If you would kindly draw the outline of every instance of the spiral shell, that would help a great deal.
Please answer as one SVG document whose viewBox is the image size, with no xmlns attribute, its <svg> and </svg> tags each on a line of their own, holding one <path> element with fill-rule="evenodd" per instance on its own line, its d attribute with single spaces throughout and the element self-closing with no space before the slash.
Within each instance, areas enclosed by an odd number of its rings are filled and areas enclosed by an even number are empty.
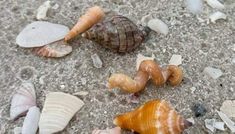
<svg viewBox="0 0 235 134">
<path fill-rule="evenodd" d="M 98 23 L 92 27 L 92 28 L 83 34 L 82 36 L 93 41 L 94 41 L 99 44 L 106 48 L 113 50 L 117 52 L 127 52 L 131 51 L 140 45 L 144 40 L 148 33 L 149 32 L 147 28 L 142 31 L 130 20 L 126 17 L 119 15 L 110 15 L 112 16 L 107 16 L 103 21 Z"/>
<path fill-rule="evenodd" d="M 142 106 L 133 111 L 119 115 L 114 119 L 114 124 L 124 129 L 134 130 L 134 131 L 139 133 L 142 134 L 179 134 L 189 127 L 192 126 L 192 123 L 184 119 L 179 115 L 177 113 L 166 101 L 162 100 L 154 100 L 146 103 Z"/>
</svg>

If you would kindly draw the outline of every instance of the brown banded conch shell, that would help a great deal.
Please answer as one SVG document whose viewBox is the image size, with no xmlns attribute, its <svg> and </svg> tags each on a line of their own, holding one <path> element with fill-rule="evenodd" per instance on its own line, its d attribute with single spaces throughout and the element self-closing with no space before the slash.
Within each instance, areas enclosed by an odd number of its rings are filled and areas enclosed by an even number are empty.
<svg viewBox="0 0 235 134">
<path fill-rule="evenodd" d="M 126 75 L 120 73 L 114 74 L 109 78 L 108 83 L 108 87 L 111 89 L 117 87 L 127 92 L 134 93 L 138 92 L 144 89 L 146 84 L 149 79 L 153 79 L 152 80 L 156 86 L 160 86 L 167 82 L 167 81 L 173 86 L 179 85 L 181 82 L 183 77 L 183 73 L 181 69 L 177 66 L 173 65 L 169 65 L 165 68 L 160 68 L 159 65 L 152 60 L 145 60 L 143 61 L 142 61 L 136 75 L 135 75 L 134 79 L 133 79 Z"/>
<path fill-rule="evenodd" d="M 139 133 L 140 134 L 180 134 L 186 129 L 191 126 L 192 126 L 192 123 L 182 118 L 166 101 L 162 100 L 154 100 L 146 103 L 133 111 L 122 114 L 117 116 L 114 120 L 114 124 L 122 128 L 123 129 L 134 130 L 134 131 Z"/>
</svg>

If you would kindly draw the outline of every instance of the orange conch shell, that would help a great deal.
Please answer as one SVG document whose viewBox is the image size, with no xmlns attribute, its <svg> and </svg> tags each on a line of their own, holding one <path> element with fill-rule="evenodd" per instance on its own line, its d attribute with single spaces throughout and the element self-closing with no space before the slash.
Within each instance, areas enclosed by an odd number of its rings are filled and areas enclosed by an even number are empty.
<svg viewBox="0 0 235 134">
<path fill-rule="evenodd" d="M 65 37 L 65 41 L 67 41 L 84 32 L 94 25 L 95 24 L 99 22 L 101 20 L 102 20 L 105 15 L 102 9 L 98 6 L 94 6 L 94 7 L 89 8 L 85 14 L 79 18 L 78 22 L 76 24 L 69 32 Z"/>
<path fill-rule="evenodd" d="M 174 109 L 170 107 L 170 106 L 166 101 L 162 100 L 154 100 L 146 103 L 142 106 L 133 111 L 125 113 L 116 117 L 114 120 L 114 124 L 124 129 L 134 130 L 134 131 L 139 133 L 142 134 L 179 134 L 183 132 L 183 130 L 193 125 L 192 124 L 192 123 L 184 119 L 179 115 L 177 113 Z"/>
</svg>

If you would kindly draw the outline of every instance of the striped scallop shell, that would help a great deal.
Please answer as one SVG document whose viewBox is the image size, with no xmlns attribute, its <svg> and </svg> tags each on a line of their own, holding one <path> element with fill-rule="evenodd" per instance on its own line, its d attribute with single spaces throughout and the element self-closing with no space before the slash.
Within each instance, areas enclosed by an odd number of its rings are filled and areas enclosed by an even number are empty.
<svg viewBox="0 0 235 134">
<path fill-rule="evenodd" d="M 183 132 L 183 130 L 193 125 L 192 124 L 192 123 L 184 119 L 179 115 L 177 113 L 174 109 L 171 108 L 169 104 L 165 101 L 158 100 L 154 100 L 146 103 L 140 107 L 133 111 L 117 116 L 114 121 L 114 124 L 124 129 L 134 130 L 135 131 L 141 134 L 179 134 Z"/>
<path fill-rule="evenodd" d="M 111 17 L 107 16 L 107 18 L 103 21 L 95 25 L 89 30 L 82 35 L 82 36 L 95 42 L 106 48 L 113 50 L 117 52 L 127 52 L 131 51 L 140 45 L 144 40 L 147 35 L 147 33 L 141 30 L 130 20 L 126 17 L 119 15 L 112 15 Z"/>
<path fill-rule="evenodd" d="M 62 131 L 67 125 L 77 111 L 84 105 L 83 101 L 76 97 L 62 92 L 52 92 L 54 93 L 49 93 L 46 97 L 45 103 L 42 111 L 39 123 L 39 133 L 42 134 L 50 134 Z"/>
<path fill-rule="evenodd" d="M 68 45 L 66 45 L 64 41 L 58 41 L 44 46 L 42 47 L 35 48 L 33 49 L 34 53 L 40 56 L 47 57 L 62 57 L 67 55 L 71 53 L 72 51 L 72 47 Z"/>
</svg>

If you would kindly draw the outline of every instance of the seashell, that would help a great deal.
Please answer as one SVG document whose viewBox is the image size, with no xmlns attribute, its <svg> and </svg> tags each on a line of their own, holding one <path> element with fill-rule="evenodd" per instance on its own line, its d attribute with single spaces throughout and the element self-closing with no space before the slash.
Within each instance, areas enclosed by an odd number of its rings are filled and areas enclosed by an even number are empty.
<svg viewBox="0 0 235 134">
<path fill-rule="evenodd" d="M 216 21 L 220 19 L 224 19 L 224 21 L 227 17 L 226 14 L 223 13 L 219 11 L 218 11 L 214 13 L 209 16 L 209 18 L 212 23 L 216 23 Z"/>
<path fill-rule="evenodd" d="M 41 115 L 39 123 L 39 133 L 42 134 L 49 134 L 59 132 L 63 130 L 67 125 L 77 111 L 84 105 L 83 101 L 82 101 L 78 98 L 69 94 L 68 94 L 61 92 L 54 92 L 46 95 L 46 99 L 45 102 Z"/>
<path fill-rule="evenodd" d="M 92 132 L 92 134 L 121 134 L 121 128 L 120 127 L 116 127 L 112 129 L 100 130 L 97 129 Z"/>
<path fill-rule="evenodd" d="M 82 34 L 82 36 L 99 44 L 104 47 L 112 50 L 118 52 L 128 52 L 133 50 L 141 44 L 145 39 L 147 35 L 150 30 L 147 28 L 142 29 L 144 30 L 140 30 L 132 21 L 125 17 L 120 15 L 111 15 L 108 17 L 103 21 L 95 25 L 90 29 L 86 32 Z"/>
<path fill-rule="evenodd" d="M 220 111 L 224 113 L 229 117 L 235 118 L 235 100 L 225 100 L 222 104 L 221 108 L 220 106 Z"/>
<path fill-rule="evenodd" d="M 35 47 L 39 47 L 44 46 L 53 42 L 63 39 L 65 36 L 69 31 L 68 27 L 67 27 L 63 25 L 51 23 L 43 21 L 36 21 L 26 26 L 19 34 L 16 39 L 16 43 L 21 47 L 30 48 Z"/>
<path fill-rule="evenodd" d="M 213 8 L 220 9 L 224 9 L 225 7 L 220 1 L 216 0 L 206 0 L 207 4 Z"/>
<path fill-rule="evenodd" d="M 47 10 L 48 12 L 49 8 L 51 8 L 51 7 L 50 3 L 51 5 L 51 1 L 45 1 L 37 10 L 37 15 L 36 16 L 37 20 L 41 20 L 45 19 L 47 15 Z"/>
<path fill-rule="evenodd" d="M 40 56 L 49 57 L 62 57 L 67 55 L 71 53 L 72 51 L 72 47 L 68 45 L 67 46 L 63 40 L 60 41 L 54 42 L 50 44 L 48 44 L 42 47 L 35 48 L 33 49 L 34 53 Z"/>
<path fill-rule="evenodd" d="M 127 92 L 134 93 L 138 92 L 144 89 L 146 85 L 148 80 L 151 78 L 155 84 L 155 85 L 160 86 L 164 84 L 165 82 L 169 81 L 169 83 L 173 86 L 179 85 L 181 82 L 183 77 L 183 73 L 181 69 L 178 67 L 174 65 L 169 65 L 165 68 L 160 68 L 159 65 L 152 60 L 145 60 L 143 61 L 142 61 L 136 75 L 133 79 L 128 76 L 127 76 L 124 74 L 120 74 L 118 73 L 111 76 L 108 81 L 108 87 L 111 89 L 117 87 Z"/>
<path fill-rule="evenodd" d="M 176 65 L 177 66 L 182 64 L 182 56 L 181 55 L 177 55 L 173 54 L 169 62 L 170 65 Z"/>
<path fill-rule="evenodd" d="M 180 134 L 186 129 L 191 126 L 192 126 L 192 123 L 182 118 L 166 101 L 162 100 L 154 100 L 146 103 L 133 111 L 122 114 L 117 116 L 114 120 L 114 124 L 124 129 L 133 130 L 141 134 Z"/>
<path fill-rule="evenodd" d="M 76 24 L 69 32 L 65 37 L 65 41 L 67 42 L 67 41 L 84 32 L 90 28 L 95 24 L 99 22 L 101 20 L 102 20 L 105 15 L 102 9 L 98 6 L 94 6 L 94 7 L 89 8 L 85 14 L 79 18 L 78 22 Z"/>
<path fill-rule="evenodd" d="M 11 101 L 10 114 L 10 118 L 13 120 L 15 120 L 21 116 L 25 115 L 29 108 L 36 106 L 36 96 L 34 86 L 32 83 L 23 83 L 17 92 L 13 96 Z"/>
<path fill-rule="evenodd" d="M 40 109 L 38 107 L 34 106 L 35 107 L 31 107 L 28 111 L 23 123 L 22 132 L 22 134 L 36 134 L 38 128 L 38 124 L 40 117 Z"/>
<path fill-rule="evenodd" d="M 230 119 L 229 119 L 227 115 L 219 111 L 217 111 L 217 112 L 220 117 L 231 131 L 233 133 L 235 133 L 235 122 L 234 122 Z"/>
<path fill-rule="evenodd" d="M 203 8 L 203 1 L 201 0 L 186 0 L 186 3 L 188 10 L 194 14 L 198 14 L 202 12 Z"/>
<path fill-rule="evenodd" d="M 148 27 L 154 31 L 162 34 L 167 35 L 169 31 L 168 26 L 162 21 L 158 19 L 153 19 L 149 21 L 147 25 L 148 25 Z"/>
<path fill-rule="evenodd" d="M 136 64 L 136 70 L 138 70 L 140 65 L 142 61 L 147 60 L 154 60 L 155 59 L 155 55 L 154 57 L 153 53 L 151 57 L 147 57 L 141 54 L 139 54 L 137 55 Z"/>
</svg>

